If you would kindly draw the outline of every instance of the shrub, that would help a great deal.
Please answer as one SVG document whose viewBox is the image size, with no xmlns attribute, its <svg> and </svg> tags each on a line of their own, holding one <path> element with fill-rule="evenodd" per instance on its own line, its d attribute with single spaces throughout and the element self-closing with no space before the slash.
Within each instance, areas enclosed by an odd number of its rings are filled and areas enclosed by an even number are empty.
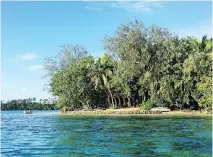
<svg viewBox="0 0 213 157">
<path fill-rule="evenodd" d="M 167 107 L 168 105 L 168 103 L 163 100 L 159 98 L 154 98 L 156 99 L 151 100 L 151 102 L 154 108 L 155 107 Z"/>
<path fill-rule="evenodd" d="M 162 100 L 163 99 L 156 98 L 155 99 L 149 100 L 141 104 L 140 109 L 141 110 L 149 110 L 154 107 L 164 107 L 168 106 L 168 103 Z"/>
<path fill-rule="evenodd" d="M 140 110 L 144 110 L 142 111 L 146 110 L 150 110 L 153 106 L 154 108 L 154 105 L 151 100 L 149 100 L 147 101 L 141 104 L 143 105 L 140 106 Z"/>
</svg>

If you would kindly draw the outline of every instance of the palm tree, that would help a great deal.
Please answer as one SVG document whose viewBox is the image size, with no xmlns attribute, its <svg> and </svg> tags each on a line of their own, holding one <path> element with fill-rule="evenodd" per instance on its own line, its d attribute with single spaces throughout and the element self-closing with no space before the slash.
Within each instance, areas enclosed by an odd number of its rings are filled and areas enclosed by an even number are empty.
<svg viewBox="0 0 213 157">
<path fill-rule="evenodd" d="M 195 44 L 197 48 L 200 52 L 203 52 L 208 53 L 212 51 L 212 39 L 208 40 L 206 35 L 203 36 L 201 41 L 196 39 L 191 40 L 195 43 Z"/>
<path fill-rule="evenodd" d="M 114 62 L 113 61 L 112 57 L 106 54 L 100 59 L 96 59 L 95 62 L 93 78 L 93 80 L 95 84 L 95 88 L 96 90 L 98 86 L 99 87 L 105 90 L 106 93 L 109 99 L 110 96 L 111 100 L 111 103 L 114 109 L 114 106 L 115 108 L 113 97 L 112 90 L 111 92 L 112 84 L 110 82 L 111 78 L 112 80 L 112 76 L 113 70 L 112 72 Z M 108 98 L 109 103 L 110 105 L 110 102 Z"/>
<path fill-rule="evenodd" d="M 37 101 L 36 100 L 35 96 L 34 98 L 32 98 L 33 101 Z"/>
</svg>

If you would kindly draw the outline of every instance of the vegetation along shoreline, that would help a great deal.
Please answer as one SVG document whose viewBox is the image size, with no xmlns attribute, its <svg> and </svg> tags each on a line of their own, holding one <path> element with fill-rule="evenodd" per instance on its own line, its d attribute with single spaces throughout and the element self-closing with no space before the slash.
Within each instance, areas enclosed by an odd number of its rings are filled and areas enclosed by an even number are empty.
<svg viewBox="0 0 213 157">
<path fill-rule="evenodd" d="M 28 100 L 15 100 L 7 102 L 2 102 L 1 110 L 20 109 L 61 109 L 68 108 L 67 113 L 84 114 L 92 113 L 123 114 L 127 113 L 142 114 L 151 113 L 160 114 L 160 112 L 154 111 L 150 112 L 153 108 L 160 107 L 167 108 L 172 111 L 185 110 L 205 111 L 211 113 L 212 109 L 212 38 L 210 39 L 204 35 L 201 40 L 194 37 L 179 37 L 174 33 L 169 32 L 169 30 L 153 25 L 148 28 L 140 21 L 136 20 L 120 26 L 116 29 L 114 36 L 105 36 L 102 42 L 105 53 L 102 57 L 95 57 L 90 55 L 86 48 L 80 45 L 65 45 L 57 56 L 48 58 L 43 66 L 46 72 L 46 77 L 48 81 L 46 86 L 49 91 L 58 100 L 39 102 Z M 119 111 L 123 108 L 139 108 L 138 110 L 130 111 Z"/>
<path fill-rule="evenodd" d="M 49 58 L 45 61 L 44 68 L 49 79 L 49 92 L 54 96 L 58 96 L 57 107 L 59 108 L 68 107 L 71 113 L 90 113 L 85 111 L 74 111 L 78 110 L 115 109 L 111 113 L 117 112 L 117 109 L 136 107 L 140 108 L 139 114 L 141 111 L 148 112 L 153 108 L 158 107 L 165 107 L 171 110 L 204 110 L 211 113 L 212 107 L 212 94 L 211 90 L 212 84 L 212 39 L 209 39 L 204 35 L 201 40 L 194 37 L 179 37 L 174 33 L 169 32 L 167 29 L 154 25 L 146 28 L 142 21 L 136 20 L 120 26 L 116 29 L 114 36 L 105 36 L 102 42 L 105 53 L 102 57 L 96 57 L 89 55 L 89 52 L 82 45 L 65 45 L 62 49 L 58 56 Z M 105 111 L 101 111 L 101 113 L 109 112 L 109 110 Z"/>
</svg>

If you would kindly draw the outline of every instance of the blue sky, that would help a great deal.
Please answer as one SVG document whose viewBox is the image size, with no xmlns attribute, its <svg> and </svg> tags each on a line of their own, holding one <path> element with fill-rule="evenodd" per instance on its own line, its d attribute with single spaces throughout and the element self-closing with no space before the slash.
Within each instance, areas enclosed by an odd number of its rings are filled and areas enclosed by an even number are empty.
<svg viewBox="0 0 213 157">
<path fill-rule="evenodd" d="M 49 97 L 48 91 L 42 91 L 46 80 L 41 79 L 44 74 L 42 67 L 45 57 L 55 56 L 60 50 L 60 46 L 66 44 L 80 44 L 86 47 L 90 54 L 97 56 L 101 56 L 104 52 L 101 43 L 105 35 L 112 35 L 120 24 L 124 24 L 131 20 L 137 19 L 143 21 L 148 28 L 151 24 L 156 24 L 169 29 L 170 31 L 175 32 L 182 37 L 187 36 L 195 36 L 199 38 L 206 33 L 210 37 L 212 33 L 212 2 L 158 2 L 153 2 L 2 2 L 1 27 L 2 25 L 2 60 L 1 65 L 2 83 L 1 96 L 4 100 L 21 98 L 36 97 L 37 99 Z"/>
</svg>

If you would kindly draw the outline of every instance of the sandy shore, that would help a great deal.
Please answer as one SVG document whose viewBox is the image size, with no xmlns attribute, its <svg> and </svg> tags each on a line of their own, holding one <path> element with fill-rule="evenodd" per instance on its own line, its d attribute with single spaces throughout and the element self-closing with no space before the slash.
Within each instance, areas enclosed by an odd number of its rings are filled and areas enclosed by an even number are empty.
<svg viewBox="0 0 213 157">
<path fill-rule="evenodd" d="M 204 111 L 199 112 L 201 111 L 190 111 L 186 110 L 184 111 L 171 111 L 166 114 L 171 115 L 187 115 L 191 116 L 189 115 L 196 116 L 212 116 L 212 114 L 208 112 Z"/>
<path fill-rule="evenodd" d="M 129 108 L 111 109 L 103 110 L 99 109 L 95 109 L 91 111 L 85 111 L 81 110 L 77 111 L 68 111 L 64 113 L 60 113 L 60 114 L 67 115 L 136 115 L 137 114 L 142 115 L 140 114 L 147 115 L 168 115 L 173 116 L 178 115 L 182 116 L 186 115 L 191 116 L 211 116 L 211 113 L 196 111 L 184 110 L 174 111 L 159 113 L 156 112 L 154 113 L 147 111 L 142 111 L 137 107 L 133 108 Z"/>
</svg>

